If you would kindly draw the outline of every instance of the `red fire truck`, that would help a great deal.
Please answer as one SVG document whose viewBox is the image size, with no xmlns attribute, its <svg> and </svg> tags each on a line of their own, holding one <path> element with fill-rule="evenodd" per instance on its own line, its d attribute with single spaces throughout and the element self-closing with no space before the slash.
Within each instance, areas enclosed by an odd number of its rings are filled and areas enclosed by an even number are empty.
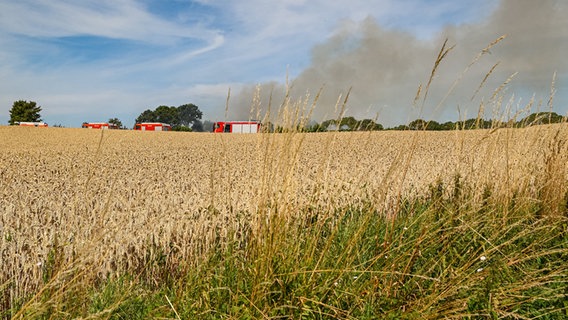
<svg viewBox="0 0 568 320">
<path fill-rule="evenodd" d="M 164 123 L 156 123 L 144 122 L 142 123 L 136 123 L 134 127 L 134 130 L 147 131 L 170 131 L 172 127 L 168 124 Z"/>
<path fill-rule="evenodd" d="M 215 122 L 213 126 L 213 132 L 218 133 L 256 133 L 260 132 L 261 125 L 261 121 L 225 121 L 223 122 Z"/>
<path fill-rule="evenodd" d="M 37 127 L 48 127 L 48 124 L 43 122 L 16 122 L 13 124 L 20 126 Z"/>
<path fill-rule="evenodd" d="M 82 124 L 82 128 L 97 129 L 119 129 L 119 127 L 115 124 L 109 123 L 89 122 L 85 122 Z"/>
</svg>

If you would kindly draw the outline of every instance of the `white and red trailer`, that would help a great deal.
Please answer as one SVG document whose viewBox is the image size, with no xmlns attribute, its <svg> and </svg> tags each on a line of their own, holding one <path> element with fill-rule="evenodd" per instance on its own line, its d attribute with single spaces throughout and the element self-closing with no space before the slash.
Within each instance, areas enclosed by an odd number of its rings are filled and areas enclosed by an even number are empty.
<svg viewBox="0 0 568 320">
<path fill-rule="evenodd" d="M 82 124 L 82 128 L 97 129 L 119 129 L 119 128 L 116 124 L 100 122 L 85 122 Z"/>
<path fill-rule="evenodd" d="M 261 128 L 261 121 L 221 121 L 219 122 L 215 122 L 213 126 L 213 132 L 216 133 L 259 133 Z"/>
<path fill-rule="evenodd" d="M 43 122 L 15 122 L 15 124 L 19 126 L 36 127 L 48 127 L 48 124 Z"/>
<path fill-rule="evenodd" d="M 171 131 L 171 125 L 164 123 L 144 122 L 142 123 L 136 123 L 134 127 L 134 130 L 147 131 Z"/>
</svg>

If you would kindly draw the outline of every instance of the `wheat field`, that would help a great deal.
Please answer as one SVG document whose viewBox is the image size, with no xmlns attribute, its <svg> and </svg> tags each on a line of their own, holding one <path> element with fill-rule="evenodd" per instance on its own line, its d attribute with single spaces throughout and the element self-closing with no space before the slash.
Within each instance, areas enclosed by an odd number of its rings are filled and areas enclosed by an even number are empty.
<svg viewBox="0 0 568 320">
<path fill-rule="evenodd" d="M 506 199 L 515 192 L 519 202 L 547 195 L 551 211 L 567 192 L 568 170 L 568 125 L 564 124 L 519 129 L 461 130 L 440 132 L 420 131 L 400 131 L 258 134 L 243 135 L 200 133 L 113 131 L 100 131 L 84 129 L 0 127 L 0 288 L 6 301 L 16 301 L 38 290 L 45 281 L 48 268 L 60 270 L 61 274 L 55 281 L 69 281 L 69 277 L 106 278 L 143 269 L 147 255 L 162 254 L 168 266 L 196 266 L 210 251 L 231 241 L 245 241 L 245 236 L 261 232 L 275 216 L 286 221 L 297 221 L 308 207 L 331 213 L 345 207 L 371 207 L 382 215 L 396 215 L 399 201 L 428 195 L 437 183 L 451 186 L 443 191 L 452 193 L 451 187 L 456 179 L 481 201 L 488 185 L 496 196 Z"/>
</svg>

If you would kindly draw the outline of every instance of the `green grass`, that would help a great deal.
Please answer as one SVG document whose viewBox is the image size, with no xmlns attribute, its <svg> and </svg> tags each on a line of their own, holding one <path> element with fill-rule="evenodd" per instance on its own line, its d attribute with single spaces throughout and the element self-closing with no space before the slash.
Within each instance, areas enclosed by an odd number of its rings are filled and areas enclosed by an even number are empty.
<svg viewBox="0 0 568 320">
<path fill-rule="evenodd" d="M 100 319 L 141 319 L 154 318 L 185 319 L 248 319 L 269 318 L 312 319 L 432 319 L 437 318 L 494 319 L 562 319 L 568 317 L 567 293 L 568 249 L 568 210 L 564 201 L 553 215 L 541 199 L 519 199 L 518 193 L 506 201 L 493 199 L 489 190 L 485 194 L 484 205 L 476 208 L 470 204 L 467 192 L 457 178 L 450 194 L 442 183 L 432 187 L 431 195 L 420 199 L 401 201 L 396 218 L 386 216 L 369 205 L 329 212 L 316 208 L 297 209 L 296 219 L 278 219 L 291 214 L 278 213 L 263 232 L 254 233 L 251 226 L 232 231 L 232 242 L 215 250 L 196 268 L 189 268 L 182 262 L 174 266 L 168 265 L 155 246 L 144 258 L 145 268 L 126 274 L 112 276 L 103 281 L 86 277 L 88 266 L 74 266 L 65 271 L 45 270 L 46 284 L 39 294 L 3 313 L 3 317 L 47 319 L 91 318 Z M 57 266 L 55 249 L 51 268 Z"/>
</svg>

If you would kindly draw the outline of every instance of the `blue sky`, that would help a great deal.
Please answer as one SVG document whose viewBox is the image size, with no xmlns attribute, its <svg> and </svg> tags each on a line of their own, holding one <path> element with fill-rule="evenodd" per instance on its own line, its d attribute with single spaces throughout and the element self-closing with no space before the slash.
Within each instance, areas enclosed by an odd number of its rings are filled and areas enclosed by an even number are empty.
<svg viewBox="0 0 568 320">
<path fill-rule="evenodd" d="M 34 100 L 43 108 L 42 119 L 52 125 L 59 124 L 69 127 L 79 127 L 83 121 L 104 121 L 116 116 L 129 128 L 141 112 L 162 105 L 176 106 L 194 102 L 204 113 L 204 119 L 217 120 L 223 117 L 229 87 L 236 110 L 246 109 L 251 87 L 258 84 L 283 83 L 287 75 L 309 90 L 330 82 L 330 94 L 335 94 L 333 72 L 315 77 L 309 75 L 323 61 L 356 57 L 354 71 L 342 83 L 344 90 L 351 81 L 355 92 L 361 94 L 352 110 L 355 116 L 365 117 L 359 109 L 381 109 L 386 125 L 404 124 L 409 117 L 403 109 L 391 110 L 389 106 L 402 104 L 400 94 L 390 97 L 389 93 L 409 83 L 415 88 L 428 77 L 427 70 L 420 76 L 383 82 L 376 78 L 383 88 L 379 97 L 365 91 L 358 70 L 376 69 L 378 74 L 388 67 L 376 64 L 358 52 L 366 46 L 361 43 L 373 38 L 394 53 L 399 45 L 423 52 L 419 62 L 404 62 L 404 66 L 425 64 L 429 69 L 444 36 L 464 48 L 471 38 L 476 38 L 476 44 L 487 43 L 502 33 L 513 33 L 512 47 L 523 42 L 514 40 L 515 30 L 499 30 L 496 16 L 503 5 L 515 6 L 515 10 L 500 10 L 505 16 L 514 11 L 520 20 L 538 20 L 521 16 L 532 15 L 531 0 L 515 1 L 474 0 L 468 1 L 370 0 L 288 0 L 272 1 L 250 0 L 81 0 L 0 0 L 0 123 L 7 124 L 12 103 L 17 100 Z M 553 71 L 557 72 L 557 99 L 561 104 L 556 112 L 565 114 L 566 64 L 557 59 L 520 60 L 519 73 L 533 74 L 527 63 L 541 68 L 545 76 L 520 78 L 520 90 L 531 92 L 541 90 L 548 94 Z M 566 22 L 558 21 L 555 25 L 538 27 L 551 29 L 551 41 L 543 44 L 541 50 L 559 52 L 567 47 L 557 39 L 566 40 Z M 476 49 L 457 52 L 468 56 L 463 64 L 448 68 L 447 72 L 455 75 L 464 69 Z M 378 59 L 388 66 L 394 66 L 397 55 L 382 54 L 376 49 Z M 566 7 L 561 1 L 545 0 L 550 7 L 565 12 Z M 455 116 L 455 106 L 431 116 Z M 498 59 L 510 61 L 508 51 L 504 49 Z M 414 99 L 414 89 L 405 89 L 407 99 Z M 334 57 L 335 43 L 341 43 L 342 49 Z M 537 80 L 541 83 L 537 88 L 533 85 Z M 549 67 L 548 62 L 561 64 Z M 376 81 L 371 77 L 365 84 Z M 555 20 L 549 15 L 543 18 Z"/>
</svg>

